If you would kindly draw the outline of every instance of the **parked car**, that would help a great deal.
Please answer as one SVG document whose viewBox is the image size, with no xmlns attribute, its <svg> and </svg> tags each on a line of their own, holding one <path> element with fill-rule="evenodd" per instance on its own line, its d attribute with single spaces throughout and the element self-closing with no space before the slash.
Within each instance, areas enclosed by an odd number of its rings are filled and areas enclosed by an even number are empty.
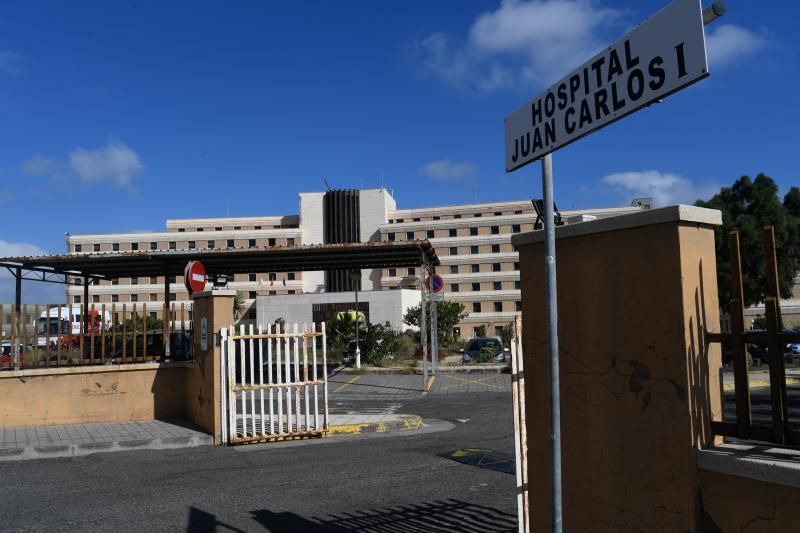
<svg viewBox="0 0 800 533">
<path fill-rule="evenodd" d="M 491 337 L 478 337 L 470 340 L 464 350 L 462 359 L 464 363 L 477 362 L 481 363 L 486 362 L 505 362 L 507 349 L 503 349 L 500 339 Z"/>
<path fill-rule="evenodd" d="M 752 344 L 747 344 L 747 352 L 750 356 L 753 366 L 758 366 L 762 364 L 769 364 L 769 355 L 767 346 Z"/>
<path fill-rule="evenodd" d="M 747 353 L 751 356 L 753 366 L 758 366 L 761 364 L 769 365 L 769 352 L 768 347 L 764 345 L 747 344 Z M 800 363 L 800 343 L 786 343 L 783 349 L 783 353 L 786 363 Z M 783 333 L 788 333 L 797 334 L 798 330 L 783 330 Z"/>
<path fill-rule="evenodd" d="M 795 364 L 800 363 L 800 342 L 796 342 L 792 343 L 787 343 L 785 351 L 785 358 L 787 363 Z"/>
</svg>

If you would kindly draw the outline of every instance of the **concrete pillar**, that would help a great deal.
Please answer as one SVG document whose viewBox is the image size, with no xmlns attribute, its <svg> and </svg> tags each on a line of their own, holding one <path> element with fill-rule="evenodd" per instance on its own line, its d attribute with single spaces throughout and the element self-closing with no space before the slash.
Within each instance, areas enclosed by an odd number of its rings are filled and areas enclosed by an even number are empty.
<svg viewBox="0 0 800 533">
<path fill-rule="evenodd" d="M 229 328 L 233 322 L 233 303 L 236 291 L 207 291 L 192 295 L 193 305 L 193 336 L 194 366 L 188 370 L 186 388 L 187 393 L 186 408 L 188 418 L 212 435 L 216 444 L 222 443 L 222 421 L 221 398 L 223 393 L 221 385 L 221 359 L 220 332 L 222 328 Z"/>
<path fill-rule="evenodd" d="M 705 345 L 703 330 L 719 331 L 719 309 L 715 260 L 714 227 L 722 223 L 719 211 L 686 206 L 675 206 L 557 228 L 559 330 L 561 371 L 564 526 L 565 531 L 695 531 L 698 513 L 697 449 L 713 444 L 709 421 L 721 418 L 719 345 Z M 517 235 L 511 241 L 520 249 L 524 361 L 526 370 L 527 424 L 532 530 L 550 529 L 549 417 L 543 231 Z"/>
</svg>

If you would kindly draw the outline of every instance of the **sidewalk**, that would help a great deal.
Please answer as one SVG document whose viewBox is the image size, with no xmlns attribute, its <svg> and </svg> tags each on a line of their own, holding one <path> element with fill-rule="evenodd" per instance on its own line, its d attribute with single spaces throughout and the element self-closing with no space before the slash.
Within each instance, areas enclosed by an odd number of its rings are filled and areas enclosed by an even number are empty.
<svg viewBox="0 0 800 533">
<path fill-rule="evenodd" d="M 192 447 L 213 444 L 213 437 L 181 421 L 171 421 L 151 420 L 147 421 L 96 423 L 9 428 L 0 428 L 0 461 L 11 461 L 44 458 L 82 456 L 98 452 L 125 451 L 140 449 L 168 449 Z"/>
<path fill-rule="evenodd" d="M 13 428 L 0 428 L 0 461 L 16 461 L 34 459 L 81 456 L 99 452 L 109 452 L 147 449 L 151 450 L 184 448 L 213 445 L 212 437 L 182 421 L 170 421 L 152 420 L 148 421 L 97 423 Z M 415 415 L 391 414 L 332 414 L 329 418 L 329 436 L 356 435 L 367 433 L 379 433 L 422 428 L 422 419 Z"/>
</svg>

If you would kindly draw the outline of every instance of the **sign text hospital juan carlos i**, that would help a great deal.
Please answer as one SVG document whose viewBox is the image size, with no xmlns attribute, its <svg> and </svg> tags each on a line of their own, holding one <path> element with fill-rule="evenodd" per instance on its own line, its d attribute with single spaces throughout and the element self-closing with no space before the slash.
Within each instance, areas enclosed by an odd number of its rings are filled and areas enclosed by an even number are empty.
<svg viewBox="0 0 800 533">
<path fill-rule="evenodd" d="M 506 118 L 504 126 L 505 134 L 505 171 L 512 171 L 623 117 L 671 94 L 707 76 L 708 72 L 700 0 L 676 0 L 617 41 L 606 48 Z"/>
</svg>

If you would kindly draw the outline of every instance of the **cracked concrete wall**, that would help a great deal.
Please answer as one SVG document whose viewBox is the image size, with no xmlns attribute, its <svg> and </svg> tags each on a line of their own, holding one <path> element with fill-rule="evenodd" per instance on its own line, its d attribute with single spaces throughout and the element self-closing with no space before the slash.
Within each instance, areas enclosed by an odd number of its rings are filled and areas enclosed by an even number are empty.
<svg viewBox="0 0 800 533">
<path fill-rule="evenodd" d="M 703 509 L 703 531 L 712 532 L 721 532 L 736 531 L 757 533 L 762 532 L 787 532 L 800 530 L 800 488 L 708 471 L 699 471 L 700 493 Z"/>
<path fill-rule="evenodd" d="M 718 345 L 703 346 L 701 328 L 719 331 L 713 227 L 676 221 L 557 239 L 559 322 L 561 368 L 564 523 L 565 531 L 694 531 L 697 523 L 697 472 L 695 454 L 697 447 L 711 444 L 710 419 L 720 413 L 719 373 L 720 354 Z M 543 242 L 519 245 L 523 309 L 523 337 L 527 382 L 527 422 L 530 489 L 534 530 L 550 529 L 549 413 Z"/>
<path fill-rule="evenodd" d="M 72 367 L 0 372 L 0 426 L 4 428 L 26 426 L 37 426 L 94 422 L 129 421 L 176 418 L 183 416 L 185 408 L 185 379 L 187 370 L 184 363 L 163 364 L 148 364 L 113 365 L 97 367 Z"/>
</svg>

